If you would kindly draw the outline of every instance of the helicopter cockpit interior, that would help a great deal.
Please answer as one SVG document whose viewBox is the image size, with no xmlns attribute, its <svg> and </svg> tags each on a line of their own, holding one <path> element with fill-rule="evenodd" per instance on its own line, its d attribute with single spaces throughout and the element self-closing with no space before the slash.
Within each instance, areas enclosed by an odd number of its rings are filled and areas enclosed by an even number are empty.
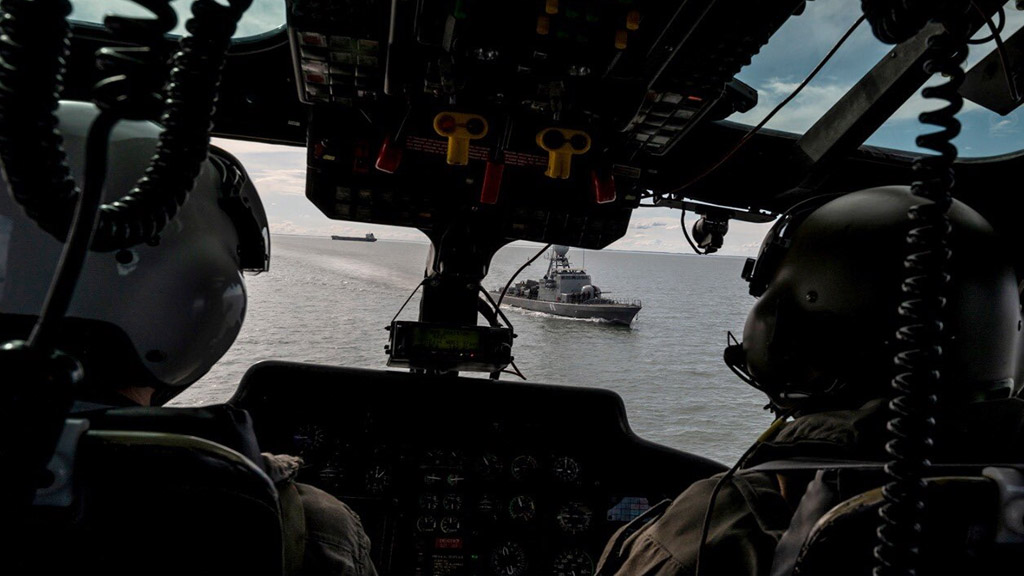
<svg viewBox="0 0 1024 576">
<path fill-rule="evenodd" d="M 1024 231 L 1011 204 L 1024 154 L 961 159 L 950 145 L 956 110 L 941 109 L 929 121 L 943 130 L 918 142 L 928 153 L 865 145 L 866 141 L 937 73 L 960 83 L 931 96 L 956 108 L 965 100 L 1003 116 L 1018 108 L 1024 30 L 1002 39 L 999 28 L 1022 7 L 1002 0 L 927 2 L 862 1 L 862 20 L 889 49 L 875 65 L 800 135 L 734 121 L 758 103 L 758 90 L 737 78 L 780 29 L 823 0 L 782 0 L 774 2 L 615 0 L 280 0 L 284 25 L 235 43 L 230 37 L 253 0 L 131 0 L 132 15 L 91 22 L 69 20 L 70 1 L 3 0 L 0 45 L 0 156 L 12 196 L 42 228 L 66 243 L 48 321 L 6 345 L 3 369 L 26 376 L 4 399 L 4 437 L 35 439 L 3 451 L 27 473 L 4 482 L 14 507 L 31 516 L 37 475 L 56 454 L 73 464 L 77 439 L 99 431 L 64 426 L 71 383 L 79 377 L 48 336 L 64 314 L 87 250 L 108 253 L 156 240 L 184 203 L 213 137 L 304 148 L 306 199 L 329 219 L 415 228 L 430 238 L 431 251 L 422 282 L 418 320 L 391 322 L 386 364 L 378 370 L 277 361 L 255 363 L 227 403 L 248 413 L 259 449 L 303 456 L 303 479 L 337 496 L 358 512 L 371 538 L 379 574 L 590 574 L 614 531 L 697 480 L 728 469 L 723 463 L 647 441 L 632 432 L 621 398 L 609 391 L 578 386 L 509 382 L 499 378 L 513 360 L 515 329 L 481 284 L 498 249 L 519 240 L 600 250 L 625 236 L 633 213 L 644 206 L 668 207 L 697 215 L 691 245 L 702 254 L 718 250 L 731 222 L 767 223 L 806 198 L 932 178 L 922 194 L 953 195 L 983 214 L 1014 248 L 1016 268 L 1024 272 Z M 121 120 L 151 120 L 167 128 L 140 195 L 99 209 L 107 136 Z M 54 114 L 59 101 L 93 102 L 100 111 L 90 131 L 85 187 L 70 186 Z M 981 34 L 988 56 L 958 75 L 963 50 L 935 48 L 937 35 L 964 43 Z M 69 498 L 45 500 L 50 508 L 72 506 L 76 493 L 68 474 L 55 474 Z M 144 431 L 147 419 L 118 415 L 108 426 Z M 250 235 L 249 250 L 270 252 L 267 228 Z M 251 210 L 249 196 L 235 194 L 231 210 Z M 244 181 L 245 168 L 225 171 Z M 93 442 L 118 443 L 101 434 Z"/>
</svg>

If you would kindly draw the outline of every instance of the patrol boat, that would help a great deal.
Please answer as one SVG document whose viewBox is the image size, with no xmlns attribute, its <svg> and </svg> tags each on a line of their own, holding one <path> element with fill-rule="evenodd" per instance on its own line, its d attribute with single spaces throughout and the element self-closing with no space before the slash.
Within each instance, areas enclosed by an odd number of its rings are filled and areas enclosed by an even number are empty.
<svg viewBox="0 0 1024 576">
<path fill-rule="evenodd" d="M 630 325 L 643 306 L 639 299 L 624 301 L 604 297 L 600 288 L 592 284 L 591 276 L 584 269 L 572 267 L 567 256 L 570 247 L 560 245 L 552 247 L 547 271 L 541 280 L 526 280 L 517 283 L 504 292 L 499 288 L 492 292 L 498 302 L 525 309 L 574 318 L 602 320 L 616 324 Z"/>
<path fill-rule="evenodd" d="M 66 173 L 55 132 L 53 97 L 89 102 L 99 77 L 175 71 L 124 91 L 145 97 L 167 87 L 170 129 L 219 138 L 299 147 L 305 151 L 305 198 L 331 219 L 407 227 L 424 232 L 434 246 L 425 268 L 418 321 L 391 324 L 388 369 L 292 361 L 254 361 L 227 403 L 248 413 L 256 437 L 209 433 L 213 419 L 181 423 L 182 409 L 156 408 L 124 412 L 116 424 L 67 419 L 56 343 L 27 358 L 4 358 L 3 481 L 19 485 L 2 494 L 19 542 L 6 538 L 0 560 L 9 573 L 285 573 L 277 492 L 250 448 L 304 456 L 303 478 L 355 507 L 370 534 L 377 571 L 389 574 L 590 574 L 615 530 L 729 464 L 639 438 L 619 394 L 578 381 L 579 367 L 566 366 L 563 382 L 525 383 L 500 378 L 512 360 L 513 333 L 499 310 L 482 301 L 480 284 L 497 249 L 517 239 L 599 250 L 626 236 L 633 213 L 668 209 L 698 217 L 693 240 L 698 249 L 739 224 L 776 217 L 805 198 L 915 182 L 921 161 L 946 160 L 956 174 L 954 194 L 989 220 L 1024 271 L 1024 231 L 1014 189 L 1024 163 L 1021 138 L 1010 130 L 1020 121 L 1021 34 L 1014 2 L 999 1 L 781 0 L 772 2 L 611 0 L 530 2 L 438 0 L 197 0 L 196 21 L 249 10 L 267 29 L 244 28 L 235 41 L 208 37 L 234 22 L 176 28 L 170 1 L 136 0 L 134 16 L 152 9 L 158 16 L 101 22 L 108 0 L 75 0 L 77 22 L 67 26 L 68 3 L 4 0 L 0 48 L 2 151 L 28 151 L 4 165 L 5 176 L 18 167 L 58 183 Z M 935 473 L 906 463 L 913 449 L 892 455 L 895 491 L 886 490 L 887 516 L 877 518 L 878 494 L 832 509 L 830 527 L 866 509 L 873 516 L 833 542 L 870 560 L 875 543 L 896 550 L 899 566 L 879 558 L 879 573 L 914 573 L 918 550 L 930 561 L 943 551 L 967 547 L 974 558 L 1010 558 L 1003 574 L 1020 570 L 1022 479 L 970 470 L 960 476 L 985 489 L 987 497 L 921 501 L 911 489 Z M 952 123 L 962 97 L 973 103 L 959 115 L 976 157 L 962 159 L 946 145 L 956 130 L 922 139 L 927 151 L 900 137 L 930 130 L 906 125 L 905 109 L 935 109 L 914 96 L 934 75 L 939 82 L 964 82 L 930 92 L 948 102 L 928 122 Z M 74 195 L 41 195 L 48 181 L 14 192 L 59 232 Z M 812 78 L 812 44 L 823 58 L 854 53 L 803 106 L 792 81 Z M 153 223 L 180 224 L 164 210 L 183 195 L 134 203 L 132 229 L 148 230 L 142 242 L 160 240 Z M 161 173 L 190 174 L 198 144 L 155 159 Z M 112 371 L 162 362 L 162 350 L 96 359 Z M 225 169 L 225 199 L 245 211 L 241 171 Z M 932 548 L 889 536 L 893 527 L 942 539 Z M 970 48 L 932 40 L 953 28 L 977 36 Z M 117 48 L 153 45 L 155 58 L 129 69 L 140 53 L 118 58 Z M 948 529 L 966 507 L 980 519 L 978 529 Z M 7 288 L 27 270 L 8 265 L 2 272 Z M 931 430 L 924 422 L 897 420 L 895 430 Z M 90 173 L 103 175 L 103 155 L 89 153 Z M 675 354 L 670 371 L 681 375 L 692 359 Z M 156 118 L 146 98 L 129 116 Z M 93 257 L 133 258 L 131 245 Z M 6 247 L 14 248 L 17 231 L 0 225 Z M 971 54 L 963 77 L 952 57 Z M 207 36 L 179 46 L 176 34 Z M 957 7 L 956 22 L 933 11 Z M 828 463 L 787 462 L 810 471 Z M 157 463 L 178 474 L 145 473 Z M 799 107 L 787 123 L 774 112 Z M 222 84 L 194 85 L 214 79 L 223 63 Z M 939 267 L 942 258 L 924 257 L 921 265 Z M 142 301 L 111 302 L 111 306 L 146 306 Z M 194 538 L 213 519 L 216 530 Z"/>
</svg>

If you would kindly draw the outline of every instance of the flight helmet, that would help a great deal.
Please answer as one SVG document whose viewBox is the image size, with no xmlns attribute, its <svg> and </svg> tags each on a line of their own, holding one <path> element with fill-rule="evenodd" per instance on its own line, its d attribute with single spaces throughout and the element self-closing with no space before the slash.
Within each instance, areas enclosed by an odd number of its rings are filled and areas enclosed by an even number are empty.
<svg viewBox="0 0 1024 576">
<path fill-rule="evenodd" d="M 741 342 L 726 348 L 725 360 L 736 373 L 769 396 L 774 411 L 856 408 L 869 399 L 888 396 L 896 370 L 894 354 L 907 346 L 895 338 L 901 322 L 898 311 L 905 296 L 901 289 L 904 277 L 905 238 L 912 225 L 907 215 L 910 207 L 925 201 L 913 195 L 908 187 L 883 187 L 805 201 L 781 216 L 766 235 L 758 259 L 749 262 L 743 273 L 757 301 L 748 314 Z M 1013 392 L 1020 336 L 1020 306 L 1015 273 L 1009 256 L 988 221 L 967 205 L 955 199 L 948 213 L 951 227 L 945 328 L 944 381 L 949 389 L 940 391 L 940 398 L 977 400 L 1009 396 Z"/>
<path fill-rule="evenodd" d="M 242 271 L 265 271 L 269 264 L 269 235 L 264 209 L 241 164 L 225 151 L 212 147 L 186 203 L 153 242 L 110 252 L 89 252 L 72 300 L 57 337 L 57 349 L 78 359 L 84 367 L 83 389 L 75 391 L 80 399 L 110 398 L 112 391 L 135 387 L 154 387 L 153 404 L 162 405 L 203 376 L 234 342 L 246 313 L 246 290 Z M 0 337 L 3 342 L 26 339 L 40 312 L 63 244 L 39 228 L 11 198 L 5 179 L 0 179 Z M 152 122 L 122 121 L 111 133 L 103 202 L 113 202 L 127 193 L 144 173 L 158 142 L 161 128 Z M 99 111 L 93 105 L 79 102 L 62 102 L 57 114 L 72 174 L 82 188 L 87 130 Z"/>
</svg>

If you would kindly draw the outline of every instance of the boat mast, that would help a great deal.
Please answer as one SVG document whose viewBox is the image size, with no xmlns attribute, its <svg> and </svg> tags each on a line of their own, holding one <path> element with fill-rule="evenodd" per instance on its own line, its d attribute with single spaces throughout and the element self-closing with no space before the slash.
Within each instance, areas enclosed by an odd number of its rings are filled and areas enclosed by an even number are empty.
<svg viewBox="0 0 1024 576">
<path fill-rule="evenodd" d="M 546 274 L 545 275 L 545 279 L 553 279 L 556 272 L 561 268 L 569 268 L 567 253 L 570 247 L 566 246 L 557 245 L 552 247 L 552 251 L 549 262 L 549 266 Z"/>
</svg>

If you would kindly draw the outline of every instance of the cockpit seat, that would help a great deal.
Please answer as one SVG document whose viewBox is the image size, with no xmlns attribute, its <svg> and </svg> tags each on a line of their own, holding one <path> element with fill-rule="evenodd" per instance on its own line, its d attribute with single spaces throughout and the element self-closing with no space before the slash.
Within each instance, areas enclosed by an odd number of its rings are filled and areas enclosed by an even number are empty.
<svg viewBox="0 0 1024 576">
<path fill-rule="evenodd" d="M 1013 467 L 985 467 L 976 474 L 931 476 L 925 479 L 926 506 L 922 526 L 916 574 L 1017 574 L 1024 557 L 1024 473 Z M 772 571 L 772 576 L 824 574 L 870 574 L 876 565 L 874 551 L 878 543 L 877 529 L 881 522 L 879 510 L 884 503 L 881 487 L 870 489 L 833 505 L 822 508 L 821 504 L 829 502 L 829 485 L 836 488 L 835 476 L 829 479 L 829 470 L 820 470 L 809 486 L 788 530 L 777 548 Z"/>
<path fill-rule="evenodd" d="M 159 432 L 196 436 L 227 447 L 246 457 L 262 468 L 263 462 L 253 428 L 252 419 L 247 411 L 224 403 L 197 407 L 128 407 L 106 408 L 79 412 L 74 416 L 89 419 L 89 430 L 113 430 Z"/>
<path fill-rule="evenodd" d="M 18 549 L 20 560 L 13 571 L 21 573 L 188 574 L 283 574 L 284 557 L 277 491 L 268 475 L 250 458 L 220 444 L 190 435 L 156 432 L 90 429 L 80 434 L 72 453 L 63 487 L 38 493 L 28 527 L 18 536 L 25 544 Z M 68 458 L 67 442 L 57 452 Z"/>
</svg>

